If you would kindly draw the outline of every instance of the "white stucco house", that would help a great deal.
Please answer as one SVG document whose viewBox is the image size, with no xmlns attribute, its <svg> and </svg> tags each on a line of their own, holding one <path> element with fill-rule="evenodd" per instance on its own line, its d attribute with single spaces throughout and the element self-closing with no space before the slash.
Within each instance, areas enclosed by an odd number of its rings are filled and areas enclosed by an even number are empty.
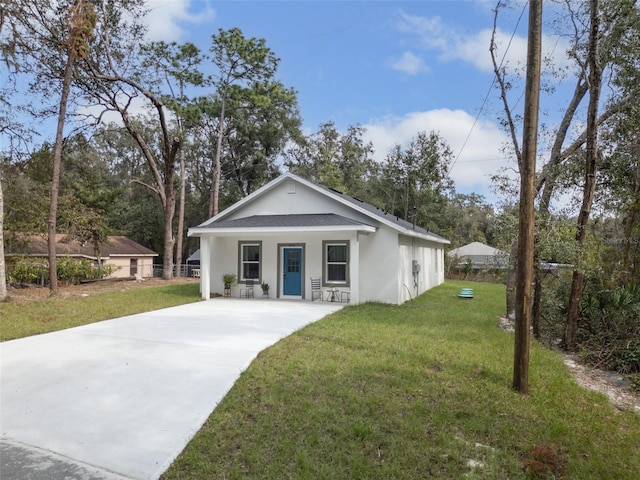
<svg viewBox="0 0 640 480">
<path fill-rule="evenodd" d="M 444 282 L 444 248 L 451 242 L 438 235 L 430 232 L 355 198 L 314 183 L 287 172 L 200 225 L 189 229 L 188 236 L 200 238 L 200 286 L 202 298 L 208 299 L 212 293 L 223 293 L 222 274 L 234 273 L 239 281 L 232 288 L 231 296 L 238 296 L 249 278 L 256 282 L 256 296 L 261 296 L 260 283 L 265 282 L 270 285 L 269 297 L 283 299 L 313 299 L 348 301 L 353 304 L 371 301 L 400 304 Z M 321 292 L 312 292 L 311 278 L 321 278 Z"/>
</svg>

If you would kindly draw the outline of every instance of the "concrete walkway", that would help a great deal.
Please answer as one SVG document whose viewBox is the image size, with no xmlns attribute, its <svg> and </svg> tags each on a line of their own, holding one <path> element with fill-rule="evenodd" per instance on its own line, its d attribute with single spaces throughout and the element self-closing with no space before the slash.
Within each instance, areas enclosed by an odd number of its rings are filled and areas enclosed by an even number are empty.
<svg viewBox="0 0 640 480">
<path fill-rule="evenodd" d="M 0 433 L 2 437 L 0 471 L 1 479 L 88 479 L 156 479 L 171 463 L 198 430 L 238 377 L 260 351 L 300 328 L 340 309 L 340 304 L 262 300 L 216 299 L 102 322 L 53 333 L 0 343 Z"/>
</svg>

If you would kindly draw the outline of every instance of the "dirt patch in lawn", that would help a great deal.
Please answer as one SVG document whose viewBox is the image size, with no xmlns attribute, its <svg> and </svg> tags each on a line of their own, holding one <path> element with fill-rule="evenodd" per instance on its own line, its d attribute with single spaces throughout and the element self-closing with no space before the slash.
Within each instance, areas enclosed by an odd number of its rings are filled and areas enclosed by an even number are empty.
<svg viewBox="0 0 640 480">
<path fill-rule="evenodd" d="M 123 291 L 167 285 L 178 283 L 198 283 L 199 280 L 194 278 L 176 278 L 169 280 L 165 280 L 158 278 L 151 278 L 140 282 L 133 279 L 110 279 L 92 282 L 76 285 L 60 285 L 58 291 L 57 295 L 63 298 L 79 296 L 85 296 L 112 291 Z M 50 297 L 51 293 L 48 288 L 29 285 L 25 286 L 12 286 L 7 290 L 11 301 L 20 304 L 45 299 Z"/>
</svg>

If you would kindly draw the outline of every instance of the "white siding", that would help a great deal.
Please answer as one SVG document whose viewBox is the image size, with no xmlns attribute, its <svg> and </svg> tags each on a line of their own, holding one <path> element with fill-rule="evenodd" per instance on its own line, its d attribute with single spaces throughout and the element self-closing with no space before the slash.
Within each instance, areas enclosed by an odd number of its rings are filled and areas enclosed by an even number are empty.
<svg viewBox="0 0 640 480">
<path fill-rule="evenodd" d="M 397 280 L 398 264 L 397 241 L 397 233 L 382 225 L 375 234 L 360 235 L 360 302 L 373 301 L 396 304 L 399 302 Z"/>
<path fill-rule="evenodd" d="M 432 288 L 444 282 L 443 254 L 443 250 L 440 245 L 420 239 L 404 236 L 399 236 L 398 242 L 399 246 L 399 277 L 398 281 L 399 285 L 399 297 L 401 303 L 415 297 Z M 417 277 L 417 288 L 413 276 L 412 265 L 414 260 L 420 264 L 420 271 Z"/>
<path fill-rule="evenodd" d="M 332 213 L 344 216 L 376 227 L 376 223 L 369 217 L 354 211 L 352 208 L 338 203 L 332 199 L 296 182 L 295 193 L 289 193 L 288 180 L 275 186 L 258 198 L 235 211 L 229 216 L 224 219 L 226 220 L 257 215 L 308 214 L 321 214 Z"/>
</svg>

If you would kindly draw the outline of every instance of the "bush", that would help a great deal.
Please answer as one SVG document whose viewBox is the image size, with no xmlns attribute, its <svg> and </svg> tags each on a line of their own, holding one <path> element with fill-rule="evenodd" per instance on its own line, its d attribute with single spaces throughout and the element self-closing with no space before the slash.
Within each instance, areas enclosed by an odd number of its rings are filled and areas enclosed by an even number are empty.
<svg viewBox="0 0 640 480">
<path fill-rule="evenodd" d="M 605 368 L 623 373 L 629 373 L 640 372 L 640 305 L 640 288 L 632 284 L 627 286 L 591 291 L 587 291 L 583 296 L 582 305 L 582 316 L 577 340 L 581 343 L 582 354 L 589 363 L 599 365 Z"/>
<path fill-rule="evenodd" d="M 76 284 L 83 280 L 95 280 L 105 278 L 111 275 L 116 268 L 111 265 L 106 265 L 98 269 L 92 260 L 87 259 L 79 261 L 69 257 L 64 257 L 57 260 L 56 269 L 58 280 L 66 284 Z M 8 275 L 9 282 L 16 284 L 32 284 L 43 283 L 48 278 L 49 274 L 48 260 L 37 258 L 23 257 L 15 261 Z"/>
<path fill-rule="evenodd" d="M 626 373 L 640 372 L 640 284 L 630 284 L 626 286 L 609 285 L 590 279 L 586 283 L 582 297 L 578 333 L 579 353 L 586 363 L 606 369 Z M 566 323 L 567 307 L 571 284 L 570 271 L 558 278 L 546 282 L 542 303 L 540 325 L 541 341 L 550 346 L 557 346 L 564 337 Z"/>
<path fill-rule="evenodd" d="M 21 257 L 14 262 L 11 268 L 7 268 L 8 272 L 7 276 L 9 283 L 16 284 L 29 284 L 44 283 L 44 280 L 49 277 L 48 261 L 39 258 Z"/>
</svg>

